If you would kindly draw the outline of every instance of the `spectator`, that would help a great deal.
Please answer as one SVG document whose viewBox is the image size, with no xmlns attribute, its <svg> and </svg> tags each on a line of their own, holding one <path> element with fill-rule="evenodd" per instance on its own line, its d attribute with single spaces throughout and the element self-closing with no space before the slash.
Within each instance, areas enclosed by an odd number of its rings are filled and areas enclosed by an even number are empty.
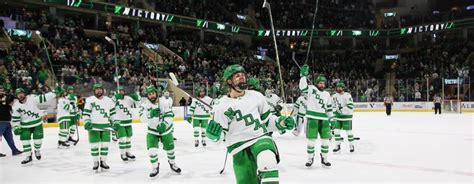
<svg viewBox="0 0 474 184">
<path fill-rule="evenodd" d="M 12 133 L 12 128 L 10 123 L 11 119 L 12 104 L 13 104 L 14 99 L 13 95 L 5 94 L 4 87 L 0 85 L 0 138 L 3 136 L 8 144 L 8 145 L 12 151 L 12 155 L 17 155 L 23 153 L 17 149 L 15 145 Z"/>
<path fill-rule="evenodd" d="M 180 106 L 186 106 L 186 101 L 184 97 L 183 96 L 179 102 Z"/>
</svg>

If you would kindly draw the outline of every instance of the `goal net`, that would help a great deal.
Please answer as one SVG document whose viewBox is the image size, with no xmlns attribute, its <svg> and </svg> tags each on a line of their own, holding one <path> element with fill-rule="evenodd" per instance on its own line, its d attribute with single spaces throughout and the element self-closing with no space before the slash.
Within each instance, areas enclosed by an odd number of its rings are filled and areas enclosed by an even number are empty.
<svg viewBox="0 0 474 184">
<path fill-rule="evenodd" d="M 442 112 L 445 113 L 461 113 L 462 111 L 461 101 L 459 100 L 443 100 L 442 103 Z"/>
</svg>

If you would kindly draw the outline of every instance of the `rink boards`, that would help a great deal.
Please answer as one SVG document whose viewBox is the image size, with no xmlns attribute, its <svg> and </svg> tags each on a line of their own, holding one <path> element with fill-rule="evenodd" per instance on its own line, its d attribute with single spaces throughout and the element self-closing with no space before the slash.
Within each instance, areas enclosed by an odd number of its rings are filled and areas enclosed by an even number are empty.
<svg viewBox="0 0 474 184">
<path fill-rule="evenodd" d="M 395 102 L 392 108 L 392 112 L 433 112 L 433 102 Z M 385 107 L 383 102 L 363 102 L 359 103 L 355 103 L 355 112 L 385 112 Z M 189 112 L 189 108 L 180 106 L 178 107 L 173 107 L 173 112 L 175 115 L 174 121 L 181 121 L 187 118 Z M 461 104 L 463 113 L 474 113 L 474 102 L 462 102 Z M 133 123 L 139 123 L 140 121 L 138 115 L 138 109 L 132 109 Z M 44 127 L 58 127 L 58 123 L 49 123 L 44 125 Z M 288 110 L 290 113 L 294 104 L 288 104 Z"/>
</svg>

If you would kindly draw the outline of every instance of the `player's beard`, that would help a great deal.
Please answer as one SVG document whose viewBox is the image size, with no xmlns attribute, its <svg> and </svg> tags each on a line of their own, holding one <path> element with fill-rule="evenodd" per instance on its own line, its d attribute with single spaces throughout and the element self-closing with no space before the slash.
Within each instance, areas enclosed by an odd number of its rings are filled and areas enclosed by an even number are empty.
<svg viewBox="0 0 474 184">
<path fill-rule="evenodd" d="M 338 93 L 341 93 L 345 90 L 341 89 L 336 89 L 337 94 Z"/>
<path fill-rule="evenodd" d="M 94 94 L 96 98 L 101 98 L 103 96 L 103 92 L 99 92 L 101 93 L 96 93 Z"/>
<path fill-rule="evenodd" d="M 20 103 L 24 103 L 26 98 L 26 96 L 21 96 L 23 97 L 17 97 Z"/>
<path fill-rule="evenodd" d="M 152 98 L 148 97 L 149 100 L 153 103 L 155 103 L 157 99 L 157 97 Z"/>
</svg>

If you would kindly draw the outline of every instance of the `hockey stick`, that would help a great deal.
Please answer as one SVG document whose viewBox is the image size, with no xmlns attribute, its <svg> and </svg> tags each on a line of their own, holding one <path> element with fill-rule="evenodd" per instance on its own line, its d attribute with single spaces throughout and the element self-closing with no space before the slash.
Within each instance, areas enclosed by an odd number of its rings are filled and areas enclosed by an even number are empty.
<svg viewBox="0 0 474 184">
<path fill-rule="evenodd" d="M 267 0 L 265 0 L 262 6 L 262 8 L 267 8 L 268 10 L 269 16 L 270 18 L 271 28 L 273 39 L 275 52 L 276 56 L 276 60 L 278 69 L 280 85 L 280 89 L 281 95 L 283 98 L 283 102 L 285 105 L 284 107 L 286 113 L 287 112 L 288 112 L 286 105 L 286 96 L 285 94 L 283 80 L 281 70 L 281 68 L 277 43 L 276 38 L 275 31 L 271 9 L 270 3 L 267 2 Z M 283 125 L 281 126 L 286 127 L 286 125 Z"/>
<path fill-rule="evenodd" d="M 77 120 L 75 125 L 76 127 L 77 140 L 74 142 L 74 146 L 76 146 L 80 139 L 79 133 L 79 129 L 78 125 L 79 121 Z"/>
<path fill-rule="evenodd" d="M 220 172 L 221 175 L 224 171 L 226 166 L 226 165 L 228 154 L 227 150 L 226 152 L 225 159 L 223 167 L 221 171 Z"/>
<path fill-rule="evenodd" d="M 298 68 L 301 68 L 297 61 L 296 62 L 295 55 L 295 51 L 293 51 L 292 54 L 292 58 L 293 62 L 297 65 Z"/>
<path fill-rule="evenodd" d="M 207 103 L 200 99 L 195 97 L 196 96 L 191 95 L 184 90 L 179 87 L 179 83 L 175 75 L 173 74 L 175 73 L 170 72 L 169 75 L 174 85 L 176 85 L 177 88 L 184 93 L 189 97 L 190 97 L 197 100 L 202 103 L 206 106 L 210 108 L 211 110 L 213 109 L 211 105 L 207 104 Z"/>
<path fill-rule="evenodd" d="M 315 11 L 313 17 L 312 27 L 310 36 L 310 40 L 307 51 L 306 55 L 305 64 L 307 64 L 308 59 L 312 43 L 313 35 L 314 30 L 315 26 L 316 15 L 318 11 L 318 8 L 319 0 L 316 0 L 316 4 Z"/>
</svg>

